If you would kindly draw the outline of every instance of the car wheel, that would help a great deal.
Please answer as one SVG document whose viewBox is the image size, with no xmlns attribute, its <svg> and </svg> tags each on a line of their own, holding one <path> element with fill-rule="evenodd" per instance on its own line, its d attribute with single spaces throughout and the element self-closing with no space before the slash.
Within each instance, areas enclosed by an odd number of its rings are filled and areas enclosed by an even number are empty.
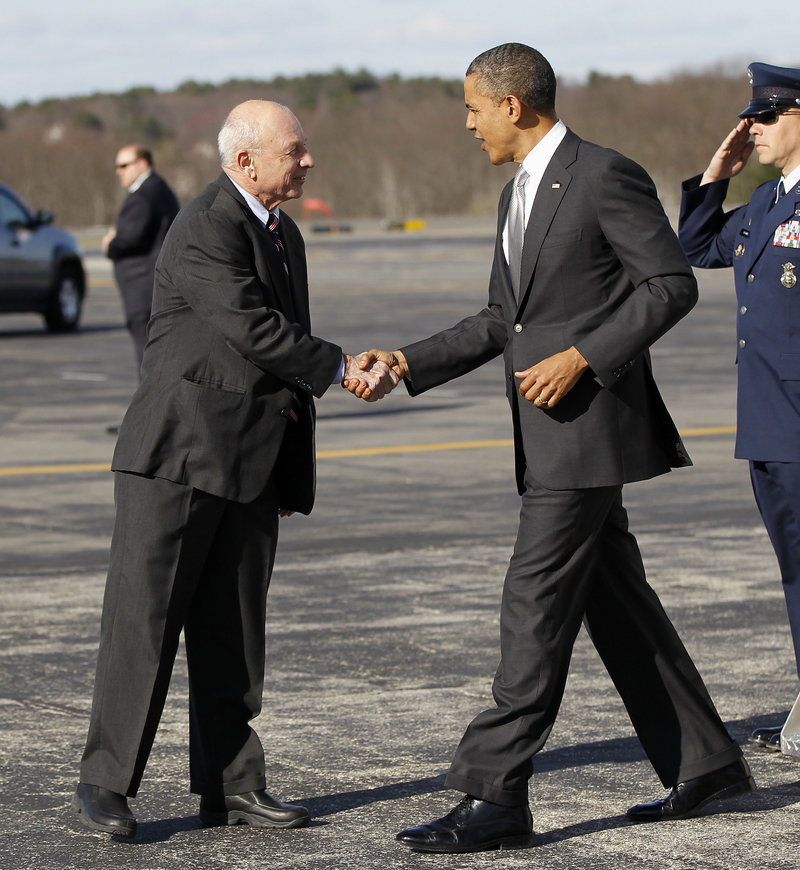
<svg viewBox="0 0 800 870">
<path fill-rule="evenodd" d="M 68 264 L 60 267 L 48 305 L 44 315 L 47 328 L 52 332 L 64 332 L 73 331 L 77 327 L 81 314 L 83 299 L 82 283 L 77 270 L 74 266 Z"/>
</svg>

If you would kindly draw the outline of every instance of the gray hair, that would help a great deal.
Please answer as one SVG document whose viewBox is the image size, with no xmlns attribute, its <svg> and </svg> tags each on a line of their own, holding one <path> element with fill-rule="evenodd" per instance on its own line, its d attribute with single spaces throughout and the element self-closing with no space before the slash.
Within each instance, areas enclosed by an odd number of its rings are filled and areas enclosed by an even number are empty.
<svg viewBox="0 0 800 870">
<path fill-rule="evenodd" d="M 508 94 L 516 96 L 532 109 L 543 114 L 555 114 L 556 80 L 552 67 L 543 55 L 535 49 L 521 43 L 506 43 L 488 50 L 477 56 L 468 67 L 466 76 L 475 75 L 480 81 L 480 91 L 499 105 Z"/>
<path fill-rule="evenodd" d="M 271 110 L 280 109 L 294 117 L 290 109 L 282 104 L 264 100 L 251 100 L 236 107 L 229 113 L 218 135 L 218 149 L 222 168 L 233 168 L 236 163 L 236 156 L 241 150 L 260 151 L 265 138 L 265 123 L 270 116 Z"/>
<path fill-rule="evenodd" d="M 233 167 L 236 163 L 236 155 L 242 150 L 259 150 L 262 142 L 263 130 L 261 122 L 251 114 L 247 115 L 233 110 L 226 119 L 218 135 L 218 151 L 222 167 Z"/>
</svg>

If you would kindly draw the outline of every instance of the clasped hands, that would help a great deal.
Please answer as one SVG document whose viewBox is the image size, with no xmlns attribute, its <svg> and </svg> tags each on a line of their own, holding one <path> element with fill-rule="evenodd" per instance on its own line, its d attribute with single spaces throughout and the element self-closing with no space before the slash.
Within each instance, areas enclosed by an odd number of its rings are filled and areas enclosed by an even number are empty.
<svg viewBox="0 0 800 870">
<path fill-rule="evenodd" d="M 538 407 L 552 408 L 572 389 L 588 367 L 588 362 L 574 346 L 537 363 L 524 371 L 514 372 L 520 382 L 519 394 Z M 342 386 L 358 397 L 371 402 L 384 397 L 408 374 L 408 365 L 403 352 L 372 349 L 355 357 L 346 356 L 346 368 Z"/>
<path fill-rule="evenodd" d="M 407 373 L 404 355 L 399 351 L 393 352 L 373 349 L 356 356 L 345 355 L 345 372 L 342 382 L 342 386 L 357 397 L 369 402 L 374 402 L 389 394 Z"/>
</svg>

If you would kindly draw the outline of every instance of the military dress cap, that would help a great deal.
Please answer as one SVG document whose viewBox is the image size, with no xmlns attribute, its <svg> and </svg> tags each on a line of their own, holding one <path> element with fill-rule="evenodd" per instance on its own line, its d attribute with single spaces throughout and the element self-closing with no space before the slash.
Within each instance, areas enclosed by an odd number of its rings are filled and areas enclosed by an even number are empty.
<svg viewBox="0 0 800 870">
<path fill-rule="evenodd" d="M 792 107 L 800 106 L 800 69 L 778 67 L 762 63 L 751 63 L 748 69 L 748 73 L 752 87 L 752 98 L 745 110 L 740 113 L 739 117 L 756 119 L 763 114 Z"/>
</svg>

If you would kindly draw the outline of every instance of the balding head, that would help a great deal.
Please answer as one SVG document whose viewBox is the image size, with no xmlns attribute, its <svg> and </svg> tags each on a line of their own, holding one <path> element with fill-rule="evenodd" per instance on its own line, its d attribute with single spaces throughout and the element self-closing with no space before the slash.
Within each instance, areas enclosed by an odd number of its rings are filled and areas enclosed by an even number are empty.
<svg viewBox="0 0 800 870">
<path fill-rule="evenodd" d="M 306 146 L 306 137 L 298 120 L 288 108 L 276 102 L 256 100 L 250 100 L 236 106 L 229 114 L 218 136 L 218 145 L 222 169 L 235 181 L 270 209 L 284 201 L 301 196 L 306 173 L 313 165 L 313 159 Z"/>
</svg>

